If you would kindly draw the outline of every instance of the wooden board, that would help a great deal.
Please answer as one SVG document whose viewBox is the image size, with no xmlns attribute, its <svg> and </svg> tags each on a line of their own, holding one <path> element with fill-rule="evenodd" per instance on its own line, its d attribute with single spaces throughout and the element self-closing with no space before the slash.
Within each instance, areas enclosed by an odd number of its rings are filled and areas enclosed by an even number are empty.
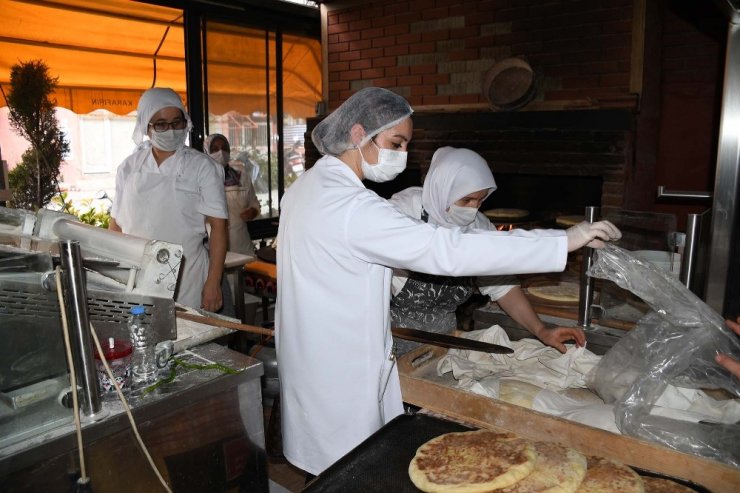
<svg viewBox="0 0 740 493">
<path fill-rule="evenodd" d="M 740 470 L 724 464 L 673 450 L 658 444 L 606 431 L 444 385 L 429 376 L 436 373 L 436 362 L 446 353 L 446 349 L 423 346 L 399 357 L 398 361 L 403 401 L 482 428 L 511 431 L 533 440 L 553 441 L 575 449 L 587 455 L 594 455 L 619 461 L 643 469 L 690 481 L 704 486 L 716 493 L 736 493 L 740 484 Z"/>
</svg>

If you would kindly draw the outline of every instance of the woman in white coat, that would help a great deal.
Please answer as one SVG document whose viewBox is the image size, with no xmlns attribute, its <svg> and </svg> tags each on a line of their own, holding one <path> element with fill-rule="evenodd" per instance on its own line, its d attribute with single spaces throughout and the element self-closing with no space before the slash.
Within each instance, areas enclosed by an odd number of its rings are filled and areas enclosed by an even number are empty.
<svg viewBox="0 0 740 493">
<path fill-rule="evenodd" d="M 219 133 L 212 133 L 204 140 L 204 151 L 224 168 L 224 185 L 228 210 L 229 251 L 250 255 L 254 255 L 255 252 L 246 223 L 257 217 L 260 212 L 260 204 L 255 192 L 250 176 L 245 171 L 244 165 L 239 161 L 231 160 L 229 143 L 225 136 Z"/>
<path fill-rule="evenodd" d="M 457 277 L 438 276 L 395 268 L 391 288 L 391 316 L 393 325 L 447 334 L 457 328 L 456 309 L 472 295 L 475 288 L 495 302 L 513 319 L 546 344 L 565 353 L 565 342 L 573 339 L 579 347 L 585 344 L 585 334 L 578 327 L 559 327 L 548 329 L 540 319 L 523 293 L 516 278 L 511 276 Z M 414 218 L 444 228 L 461 228 L 462 232 L 479 231 L 495 231 L 495 226 L 478 209 L 496 188 L 496 183 L 487 162 L 477 153 L 469 149 L 442 147 L 435 152 L 422 187 L 410 187 L 392 196 L 390 202 L 401 211 Z M 416 347 L 418 343 L 396 339 L 398 354 L 402 354 Z"/>
<path fill-rule="evenodd" d="M 118 167 L 116 178 L 116 193 L 113 201 L 109 229 L 144 238 L 168 241 L 183 246 L 183 259 L 170 259 L 174 272 L 179 272 L 177 287 L 171 282 L 176 301 L 185 305 L 216 312 L 222 305 L 221 281 L 227 245 L 227 211 L 224 190 L 224 172 L 208 156 L 185 145 L 187 134 L 192 124 L 179 96 L 173 90 L 166 88 L 153 88 L 144 92 L 138 103 L 136 124 L 132 138 L 139 148 Z M 206 224 L 210 225 L 210 240 L 206 232 Z"/>
<path fill-rule="evenodd" d="M 411 109 L 405 99 L 386 89 L 371 87 L 358 91 L 314 128 L 311 139 L 324 156 L 292 185 L 283 198 L 278 236 L 277 263 L 276 347 L 281 384 L 281 403 L 284 456 L 293 464 L 311 474 L 318 474 L 404 410 L 390 331 L 390 285 L 393 267 L 450 276 L 494 275 L 564 270 L 568 252 L 600 239 L 607 240 L 621 236 L 618 230 L 608 222 L 586 224 L 565 232 L 561 230 L 464 233 L 458 228 L 440 228 L 408 217 L 363 185 L 362 180 L 384 181 L 393 179 L 405 168 L 407 147 L 412 135 Z"/>
</svg>

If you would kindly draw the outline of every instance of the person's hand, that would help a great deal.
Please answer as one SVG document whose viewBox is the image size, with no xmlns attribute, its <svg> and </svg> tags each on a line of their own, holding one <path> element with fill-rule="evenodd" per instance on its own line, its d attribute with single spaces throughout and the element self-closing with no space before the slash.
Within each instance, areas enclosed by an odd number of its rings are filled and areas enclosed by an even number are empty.
<svg viewBox="0 0 740 493">
<path fill-rule="evenodd" d="M 257 209 L 253 208 L 244 208 L 240 213 L 240 217 L 242 221 L 247 222 L 253 219 L 257 216 L 259 212 Z"/>
<path fill-rule="evenodd" d="M 592 223 L 584 221 L 567 229 L 566 232 L 568 243 L 568 251 L 571 252 L 585 246 L 593 248 L 604 248 L 604 241 L 617 240 L 621 238 L 621 232 L 615 225 L 608 221 L 605 220 Z"/>
<path fill-rule="evenodd" d="M 564 343 L 570 340 L 574 340 L 577 346 L 580 347 L 584 346 L 586 342 L 586 338 L 582 329 L 575 327 L 562 327 L 546 328 L 544 327 L 535 334 L 543 343 L 556 349 L 562 353 L 566 353 L 567 349 Z"/>
<path fill-rule="evenodd" d="M 736 378 L 740 378 L 740 361 L 736 360 L 731 356 L 724 354 L 718 354 L 715 359 L 717 363 L 731 372 Z M 740 317 L 738 317 L 736 323 L 731 320 L 725 320 L 728 327 L 740 336 Z"/>
<path fill-rule="evenodd" d="M 220 283 L 212 283 L 206 282 L 202 290 L 201 308 L 211 312 L 215 312 L 220 309 L 223 303 L 223 297 Z"/>
</svg>

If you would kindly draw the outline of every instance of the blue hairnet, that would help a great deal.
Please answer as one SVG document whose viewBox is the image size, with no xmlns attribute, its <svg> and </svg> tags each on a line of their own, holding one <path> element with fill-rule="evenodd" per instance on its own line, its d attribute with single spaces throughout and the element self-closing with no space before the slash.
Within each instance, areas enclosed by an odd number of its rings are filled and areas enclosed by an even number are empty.
<svg viewBox="0 0 740 493">
<path fill-rule="evenodd" d="M 312 132 L 312 141 L 322 155 L 340 156 L 344 151 L 355 147 L 351 140 L 350 130 L 354 124 L 361 124 L 365 131 L 367 140 L 372 137 L 387 129 L 396 125 L 411 115 L 413 111 L 408 102 L 401 96 L 386 89 L 375 87 L 367 87 L 355 93 L 317 125 Z"/>
</svg>

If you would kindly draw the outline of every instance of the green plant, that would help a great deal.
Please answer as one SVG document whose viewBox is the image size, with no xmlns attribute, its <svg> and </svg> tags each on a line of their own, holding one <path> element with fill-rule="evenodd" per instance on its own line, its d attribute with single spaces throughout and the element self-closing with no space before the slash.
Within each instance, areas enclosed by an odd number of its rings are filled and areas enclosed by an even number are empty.
<svg viewBox="0 0 740 493">
<path fill-rule="evenodd" d="M 31 143 L 31 147 L 25 151 L 20 162 L 9 174 L 8 178 L 12 193 L 12 206 L 19 208 L 37 210 L 47 204 L 58 190 L 60 167 L 64 156 L 69 150 L 69 145 L 58 126 L 54 111 L 54 102 L 50 98 L 59 80 L 50 76 L 47 65 L 41 60 L 17 63 L 11 67 L 10 82 L 11 93 L 5 97 L 9 110 L 10 125 L 17 133 Z"/>
<path fill-rule="evenodd" d="M 110 219 L 110 212 L 107 210 L 99 210 L 93 206 L 91 199 L 87 199 L 81 202 L 82 207 L 78 208 L 73 205 L 71 201 L 67 200 L 68 196 L 66 192 L 62 192 L 57 195 L 53 196 L 50 202 L 58 209 L 75 216 L 79 218 L 81 222 L 95 226 L 107 229 Z"/>
</svg>

